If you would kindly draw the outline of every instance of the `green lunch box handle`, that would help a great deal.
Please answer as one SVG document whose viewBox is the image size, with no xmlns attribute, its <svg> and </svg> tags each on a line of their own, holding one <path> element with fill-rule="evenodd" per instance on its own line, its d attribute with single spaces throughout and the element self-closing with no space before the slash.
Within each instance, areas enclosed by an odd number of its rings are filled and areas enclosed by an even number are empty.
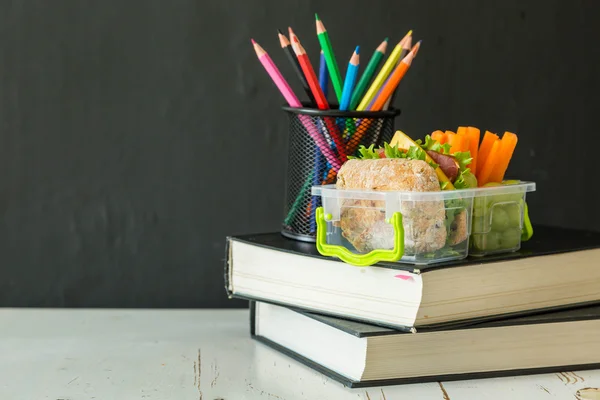
<svg viewBox="0 0 600 400">
<path fill-rule="evenodd" d="M 521 241 L 528 241 L 533 235 L 533 229 L 528 213 L 528 207 L 526 202 L 524 202 L 524 217 L 522 231 L 521 237 Z"/>
<path fill-rule="evenodd" d="M 402 221 L 402 214 L 399 212 L 395 212 L 390 221 L 385 221 L 391 223 L 394 229 L 394 248 L 390 250 L 377 249 L 365 254 L 355 254 L 345 247 L 338 245 L 331 245 L 326 243 L 326 221 L 331 219 L 331 215 L 324 216 L 324 211 L 322 207 L 316 208 L 316 214 L 315 218 L 317 226 L 316 239 L 316 246 L 319 253 L 324 256 L 332 257 L 336 257 L 350 265 L 362 267 L 372 265 L 382 261 L 394 262 L 400 260 L 404 253 L 404 231 Z"/>
</svg>

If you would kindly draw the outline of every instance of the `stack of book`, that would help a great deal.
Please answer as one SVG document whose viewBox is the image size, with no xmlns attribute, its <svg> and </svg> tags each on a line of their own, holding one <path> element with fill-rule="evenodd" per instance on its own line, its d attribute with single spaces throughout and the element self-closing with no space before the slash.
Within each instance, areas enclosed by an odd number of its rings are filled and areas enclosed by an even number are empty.
<svg viewBox="0 0 600 400">
<path fill-rule="evenodd" d="M 453 380 L 596 368 L 600 367 L 600 233 L 547 227 L 536 227 L 536 235 L 515 252 L 418 267 L 410 264 L 386 263 L 360 268 L 320 255 L 313 244 L 284 238 L 280 233 L 227 237 L 225 288 L 230 297 L 249 300 L 251 312 L 250 330 L 252 337 L 351 387 L 372 386 L 444 380 Z"/>
</svg>

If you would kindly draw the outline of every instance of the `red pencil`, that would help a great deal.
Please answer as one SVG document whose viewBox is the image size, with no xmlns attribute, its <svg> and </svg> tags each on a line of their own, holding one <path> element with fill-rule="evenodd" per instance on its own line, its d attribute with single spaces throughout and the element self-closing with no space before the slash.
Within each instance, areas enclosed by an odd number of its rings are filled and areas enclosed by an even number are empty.
<svg viewBox="0 0 600 400">
<path fill-rule="evenodd" d="M 304 49 L 295 34 L 292 39 L 293 41 L 292 46 L 298 58 L 298 60 L 317 103 L 318 108 L 322 110 L 326 110 L 330 108 L 326 98 L 321 88 L 316 74 Z M 335 144 L 342 163 L 346 161 L 347 156 L 344 145 L 337 126 L 332 118 L 326 117 L 324 119 L 328 130 Z"/>
<path fill-rule="evenodd" d="M 328 103 L 321 88 L 316 74 L 304 49 L 296 36 L 294 36 L 292 46 L 295 52 L 301 67 L 308 82 L 310 88 L 316 101 L 318 108 L 322 110 L 329 109 Z"/>
</svg>

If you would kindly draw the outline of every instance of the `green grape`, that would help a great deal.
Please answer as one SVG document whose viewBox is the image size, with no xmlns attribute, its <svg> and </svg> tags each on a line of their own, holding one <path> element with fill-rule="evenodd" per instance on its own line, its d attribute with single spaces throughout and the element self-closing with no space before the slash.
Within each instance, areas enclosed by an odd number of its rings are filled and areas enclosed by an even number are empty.
<svg viewBox="0 0 600 400">
<path fill-rule="evenodd" d="M 512 228 L 505 231 L 502 235 L 500 240 L 502 249 L 512 249 L 517 247 L 520 245 L 521 237 L 521 230 L 519 229 Z"/>
<path fill-rule="evenodd" d="M 499 249 L 501 241 L 501 234 L 493 231 L 485 234 L 477 234 L 473 235 L 472 240 L 472 247 L 477 250 L 481 252 L 491 252 Z"/>
<path fill-rule="evenodd" d="M 507 213 L 504 208 L 499 206 L 495 206 L 492 210 L 491 219 L 491 226 L 494 231 L 498 232 L 502 232 L 508 228 L 509 224 L 509 217 Z"/>
<path fill-rule="evenodd" d="M 477 179 L 474 174 L 470 173 L 463 174 L 464 181 L 467 188 L 477 188 Z"/>
<path fill-rule="evenodd" d="M 516 203 L 510 203 L 512 204 L 507 204 L 503 206 L 504 209 L 507 215 L 508 223 L 507 228 L 516 228 L 521 229 L 521 208 L 520 204 Z"/>
<path fill-rule="evenodd" d="M 518 192 L 516 193 L 500 194 L 494 195 L 490 195 L 487 201 L 488 207 L 492 206 L 496 203 L 513 202 L 517 202 L 523 199 L 523 192 Z M 509 186 L 509 184 L 503 184 L 495 182 L 490 182 L 483 187 L 492 187 L 505 186 Z"/>
<path fill-rule="evenodd" d="M 493 251 L 497 250 L 502 247 L 501 246 L 502 234 L 497 232 L 492 231 L 485 235 L 484 242 L 484 250 L 489 251 Z"/>
</svg>

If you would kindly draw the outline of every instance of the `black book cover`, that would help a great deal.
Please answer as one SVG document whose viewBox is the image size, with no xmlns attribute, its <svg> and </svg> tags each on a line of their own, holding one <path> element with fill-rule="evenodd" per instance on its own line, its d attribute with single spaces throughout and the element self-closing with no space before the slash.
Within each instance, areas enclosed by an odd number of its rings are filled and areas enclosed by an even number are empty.
<svg viewBox="0 0 600 400">
<path fill-rule="evenodd" d="M 600 248 L 600 232 L 576 230 L 554 227 L 536 226 L 533 237 L 528 241 L 522 242 L 521 249 L 515 252 L 490 255 L 483 257 L 470 256 L 464 259 L 428 265 L 419 265 L 418 270 L 422 273 L 437 269 L 505 261 L 523 258 L 534 257 Z M 289 239 L 277 232 L 227 237 L 227 253 L 229 253 L 229 243 L 232 239 L 269 249 L 310 257 L 333 260 L 343 262 L 335 258 L 325 257 L 318 253 L 315 244 Z M 412 271 L 416 268 L 412 264 L 381 262 L 375 266 L 401 270 Z"/>
<path fill-rule="evenodd" d="M 571 365 L 498 371 L 442 375 L 366 381 L 356 381 L 352 380 L 268 339 L 255 334 L 255 302 L 250 300 L 250 332 L 252 338 L 333 379 L 350 388 L 370 387 L 433 382 L 466 380 L 549 373 L 595 369 L 600 368 L 600 363 Z M 551 312 L 510 319 L 498 320 L 465 327 L 462 329 L 491 328 L 530 324 L 545 324 L 600 319 L 600 306 L 596 305 L 563 311 Z M 296 309 L 292 309 L 295 311 L 354 336 L 361 337 L 402 334 L 414 334 L 352 321 L 310 313 Z M 433 328 L 426 331 L 434 331 Z"/>
</svg>

